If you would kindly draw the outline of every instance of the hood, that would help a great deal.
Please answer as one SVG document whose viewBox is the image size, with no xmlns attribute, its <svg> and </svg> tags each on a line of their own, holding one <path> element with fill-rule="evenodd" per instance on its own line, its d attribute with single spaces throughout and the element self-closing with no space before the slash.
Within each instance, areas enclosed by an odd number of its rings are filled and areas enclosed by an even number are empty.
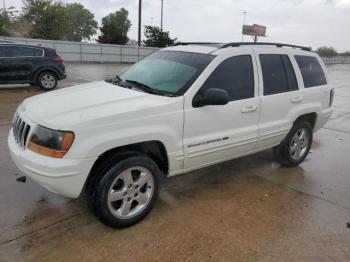
<svg viewBox="0 0 350 262">
<path fill-rule="evenodd" d="M 64 129 L 94 121 L 95 123 L 108 117 L 117 115 L 126 118 L 130 118 L 132 114 L 140 114 L 140 110 L 144 113 L 149 109 L 165 104 L 171 98 L 144 93 L 136 90 L 132 90 L 114 85 L 103 81 L 98 81 L 62 89 L 31 97 L 25 100 L 21 107 L 23 114 L 35 123 L 54 129 Z"/>
</svg>

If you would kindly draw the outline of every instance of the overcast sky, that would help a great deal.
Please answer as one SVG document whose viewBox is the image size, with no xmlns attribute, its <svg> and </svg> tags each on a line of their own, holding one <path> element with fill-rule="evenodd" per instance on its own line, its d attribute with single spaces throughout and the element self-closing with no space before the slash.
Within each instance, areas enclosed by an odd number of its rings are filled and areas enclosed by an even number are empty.
<svg viewBox="0 0 350 262">
<path fill-rule="evenodd" d="M 322 45 L 333 46 L 339 51 L 350 50 L 350 0 L 239 0 L 164 0 L 164 29 L 170 31 L 171 36 L 183 41 L 207 41 L 224 42 L 241 40 L 241 28 L 243 21 L 243 12 L 246 11 L 246 25 L 255 23 L 267 26 L 267 38 L 263 41 L 282 42 L 310 46 L 316 48 Z M 137 39 L 137 24 L 138 0 L 63 0 L 63 2 L 78 2 L 84 5 L 94 14 L 99 24 L 102 17 L 123 7 L 130 11 L 129 18 L 133 22 L 128 38 Z M 142 25 L 160 25 L 160 0 L 143 0 L 143 6 Z M 5 0 L 7 5 L 20 9 L 22 5 L 22 0 Z M 250 41 L 251 37 L 245 35 L 245 41 Z"/>
</svg>

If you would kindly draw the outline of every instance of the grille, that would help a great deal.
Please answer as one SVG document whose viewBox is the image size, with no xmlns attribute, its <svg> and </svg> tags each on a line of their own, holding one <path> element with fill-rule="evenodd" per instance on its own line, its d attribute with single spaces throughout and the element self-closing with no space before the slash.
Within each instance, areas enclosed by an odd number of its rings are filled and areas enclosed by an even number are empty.
<svg viewBox="0 0 350 262">
<path fill-rule="evenodd" d="M 13 122 L 13 132 L 15 140 L 20 147 L 25 148 L 28 137 L 28 136 L 30 129 L 30 125 L 28 124 L 24 121 L 21 118 L 17 113 L 16 115 Z"/>
</svg>

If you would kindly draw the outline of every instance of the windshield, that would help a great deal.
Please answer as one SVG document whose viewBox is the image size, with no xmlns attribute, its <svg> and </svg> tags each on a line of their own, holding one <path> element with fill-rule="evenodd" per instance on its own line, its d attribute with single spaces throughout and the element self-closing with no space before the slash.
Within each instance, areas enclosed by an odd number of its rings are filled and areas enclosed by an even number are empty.
<svg viewBox="0 0 350 262">
<path fill-rule="evenodd" d="M 134 65 L 119 77 L 124 81 L 135 81 L 156 90 L 175 95 L 182 95 L 197 78 L 204 69 L 214 57 L 213 55 L 186 52 L 172 51 L 158 51 L 146 57 Z"/>
</svg>

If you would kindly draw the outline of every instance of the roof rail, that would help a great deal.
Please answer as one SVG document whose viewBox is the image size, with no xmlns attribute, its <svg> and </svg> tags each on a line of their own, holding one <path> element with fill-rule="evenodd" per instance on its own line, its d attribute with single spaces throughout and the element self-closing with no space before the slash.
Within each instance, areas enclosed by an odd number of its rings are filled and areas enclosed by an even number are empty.
<svg viewBox="0 0 350 262">
<path fill-rule="evenodd" d="M 313 50 L 309 47 L 300 46 L 296 45 L 287 44 L 279 43 L 261 42 L 231 42 L 233 43 L 228 43 L 221 46 L 220 49 L 230 47 L 235 47 L 247 45 L 264 45 L 280 47 L 285 47 L 298 48 L 305 51 L 311 51 Z"/>
<path fill-rule="evenodd" d="M 212 46 L 219 47 L 223 45 L 222 43 L 216 42 L 177 42 L 170 46 L 174 46 L 189 45 L 199 45 Z"/>
</svg>

